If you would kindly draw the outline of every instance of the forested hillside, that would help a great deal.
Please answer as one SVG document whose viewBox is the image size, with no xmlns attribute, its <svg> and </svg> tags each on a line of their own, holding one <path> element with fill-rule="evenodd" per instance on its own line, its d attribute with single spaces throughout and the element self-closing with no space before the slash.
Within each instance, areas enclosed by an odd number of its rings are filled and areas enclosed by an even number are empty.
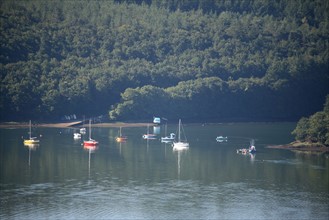
<svg viewBox="0 0 329 220">
<path fill-rule="evenodd" d="M 72 114 L 91 116 L 95 115 L 106 114 L 113 120 L 126 120 L 145 119 L 156 115 L 172 119 L 181 118 L 196 120 L 288 120 L 295 120 L 321 110 L 326 96 L 329 92 L 329 1 L 317 0 L 270 0 L 248 1 L 177 0 L 95 1 L 9 1 L 1 1 L 0 60 L 1 83 L 0 88 L 0 120 L 55 119 L 63 115 Z"/>
</svg>

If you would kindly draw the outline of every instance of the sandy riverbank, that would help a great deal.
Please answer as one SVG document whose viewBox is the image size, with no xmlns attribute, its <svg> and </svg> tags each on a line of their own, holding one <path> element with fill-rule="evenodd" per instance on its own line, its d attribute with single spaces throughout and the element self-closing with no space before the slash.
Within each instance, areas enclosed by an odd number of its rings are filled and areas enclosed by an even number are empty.
<svg viewBox="0 0 329 220">
<path fill-rule="evenodd" d="M 149 125 L 150 126 L 155 125 L 152 123 L 128 123 L 120 122 L 117 122 L 113 123 L 101 123 L 93 124 L 90 126 L 95 127 L 145 127 Z M 78 123 L 80 122 L 67 122 L 65 123 L 33 123 L 33 127 L 51 127 L 58 128 L 77 127 L 83 127 Z M 25 128 L 29 126 L 29 124 L 28 123 L 10 122 L 3 122 L 5 123 L 0 123 L 0 128 Z M 85 127 L 87 126 L 89 125 L 85 125 Z"/>
<path fill-rule="evenodd" d="M 318 143 L 313 143 L 294 141 L 296 142 L 289 143 L 291 144 L 281 145 L 267 146 L 267 148 L 278 149 L 283 149 L 295 151 L 304 152 L 324 153 L 328 153 L 329 151 L 329 147 L 326 147 L 325 145 Z"/>
</svg>

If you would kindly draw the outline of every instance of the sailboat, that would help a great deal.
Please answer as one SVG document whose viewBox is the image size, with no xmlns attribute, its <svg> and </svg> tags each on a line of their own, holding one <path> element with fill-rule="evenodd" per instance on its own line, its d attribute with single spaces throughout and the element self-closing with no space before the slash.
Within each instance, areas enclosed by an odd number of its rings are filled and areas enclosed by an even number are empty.
<svg viewBox="0 0 329 220">
<path fill-rule="evenodd" d="M 176 143 L 174 140 L 173 145 L 173 150 L 181 150 L 188 149 L 189 147 L 189 143 L 185 141 L 182 141 L 181 138 L 181 130 L 182 128 L 181 119 L 179 119 L 178 132 L 178 140 Z"/>
<path fill-rule="evenodd" d="M 39 144 L 40 141 L 36 138 L 38 137 L 32 137 L 32 130 L 31 119 L 29 122 L 29 139 L 24 139 L 24 145 L 30 145 Z"/>
<path fill-rule="evenodd" d="M 91 136 L 91 120 L 89 120 L 89 140 L 83 142 L 83 144 L 85 147 L 88 146 L 94 146 L 98 145 L 98 141 L 92 139 Z"/>
<path fill-rule="evenodd" d="M 128 138 L 126 136 L 122 136 L 122 127 L 120 127 L 119 134 L 120 135 L 116 137 L 116 141 L 120 143 L 121 142 L 125 142 Z"/>
</svg>

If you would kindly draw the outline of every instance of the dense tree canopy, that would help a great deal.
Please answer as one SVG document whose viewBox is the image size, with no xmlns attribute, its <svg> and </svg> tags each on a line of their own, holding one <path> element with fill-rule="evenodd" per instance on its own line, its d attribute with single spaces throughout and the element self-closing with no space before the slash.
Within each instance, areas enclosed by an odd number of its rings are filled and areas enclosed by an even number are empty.
<svg viewBox="0 0 329 220">
<path fill-rule="evenodd" d="M 329 94 L 326 99 L 326 100 L 323 111 L 316 112 L 316 113 L 312 115 L 308 118 L 304 117 L 299 120 L 295 129 L 295 130 L 291 133 L 295 135 L 296 140 L 303 141 L 313 142 L 317 142 L 327 145 L 325 146 L 329 146 Z"/>
<path fill-rule="evenodd" d="M 245 119 L 249 120 L 294 119 L 309 115 L 321 109 L 323 99 L 329 92 L 329 49 L 329 2 L 320 0 L 286 1 L 282 0 L 276 1 L 261 0 L 255 1 L 209 1 L 205 0 L 181 1 L 164 0 L 62 1 L 8 1 L 1 1 L 0 18 L 1 22 L 0 39 L 0 102 L 1 120 L 35 118 L 57 118 L 66 114 L 89 115 L 108 114 L 112 120 L 142 119 L 158 115 L 174 118 L 201 119 Z"/>
</svg>

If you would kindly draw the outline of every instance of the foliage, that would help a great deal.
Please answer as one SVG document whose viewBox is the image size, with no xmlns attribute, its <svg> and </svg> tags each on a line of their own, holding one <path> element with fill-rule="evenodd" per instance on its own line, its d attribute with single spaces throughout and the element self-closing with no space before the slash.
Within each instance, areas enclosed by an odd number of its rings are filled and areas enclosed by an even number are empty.
<svg viewBox="0 0 329 220">
<path fill-rule="evenodd" d="M 90 115 L 103 114 L 110 110 L 110 118 L 114 120 L 123 119 L 140 119 L 158 114 L 169 117 L 201 118 L 206 119 L 245 118 L 251 120 L 274 119 L 288 119 L 292 120 L 309 115 L 321 109 L 323 99 L 329 92 L 329 80 L 328 67 L 329 3 L 321 0 L 311 1 L 206 1 L 202 0 L 184 1 L 161 0 L 97 1 L 1 1 L 0 16 L 0 109 L 1 113 L 0 120 L 57 117 L 65 114 Z"/>
<path fill-rule="evenodd" d="M 315 142 L 319 142 L 328 146 L 329 146 L 329 113 L 328 109 L 329 103 L 329 95 L 327 95 L 326 102 L 324 106 L 324 110 L 316 113 L 312 115 L 308 118 L 304 118 L 300 119 L 295 130 L 291 133 L 295 135 L 296 139 L 296 140 L 303 141 Z"/>
</svg>

